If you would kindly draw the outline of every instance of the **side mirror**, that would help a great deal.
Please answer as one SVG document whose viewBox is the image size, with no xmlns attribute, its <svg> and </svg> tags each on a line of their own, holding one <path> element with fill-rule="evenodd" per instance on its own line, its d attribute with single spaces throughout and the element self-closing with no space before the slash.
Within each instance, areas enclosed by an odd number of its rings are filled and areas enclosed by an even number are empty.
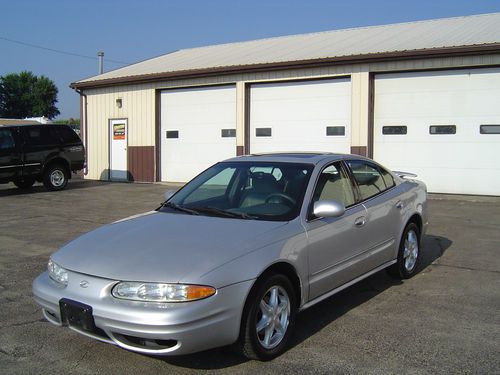
<svg viewBox="0 0 500 375">
<path fill-rule="evenodd" d="M 164 193 L 165 202 L 166 201 L 167 201 L 177 192 L 174 190 L 169 190 Z"/>
<path fill-rule="evenodd" d="M 315 202 L 313 208 L 313 214 L 317 217 L 338 217 L 342 216 L 345 212 L 345 206 L 341 203 L 337 201 L 333 200 L 321 200 Z"/>
</svg>

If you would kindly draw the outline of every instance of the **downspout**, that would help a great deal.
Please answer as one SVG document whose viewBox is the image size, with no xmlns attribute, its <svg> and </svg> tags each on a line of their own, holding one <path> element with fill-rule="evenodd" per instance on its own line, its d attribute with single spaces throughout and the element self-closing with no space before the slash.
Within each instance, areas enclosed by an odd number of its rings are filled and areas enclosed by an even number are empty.
<svg viewBox="0 0 500 375">
<path fill-rule="evenodd" d="M 74 89 L 80 96 L 80 111 L 81 129 L 83 129 L 84 154 L 85 155 L 84 174 L 85 176 L 88 175 L 88 138 L 87 134 L 88 129 L 87 124 L 87 95 L 83 93 L 83 91 L 79 89 Z M 82 98 L 84 99 L 82 104 Z"/>
</svg>

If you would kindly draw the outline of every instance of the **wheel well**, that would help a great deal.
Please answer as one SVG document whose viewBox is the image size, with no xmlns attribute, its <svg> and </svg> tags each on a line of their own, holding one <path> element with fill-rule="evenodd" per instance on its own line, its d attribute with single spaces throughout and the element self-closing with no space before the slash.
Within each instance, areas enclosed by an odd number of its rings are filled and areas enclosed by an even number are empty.
<svg viewBox="0 0 500 375">
<path fill-rule="evenodd" d="M 258 277 L 257 281 L 264 279 L 267 275 L 272 274 L 283 274 L 289 279 L 293 286 L 297 304 L 297 308 L 301 303 L 301 283 L 299 278 L 295 269 L 291 264 L 284 262 L 280 262 L 271 265 Z"/>
<path fill-rule="evenodd" d="M 422 234 L 422 219 L 419 214 L 415 214 L 409 219 L 408 223 L 412 222 L 416 224 L 419 230 L 419 233 Z"/>
<path fill-rule="evenodd" d="M 61 158 L 54 158 L 47 163 L 44 168 L 44 173 L 50 167 L 54 165 L 61 165 L 66 168 L 66 171 L 69 179 L 71 176 L 69 164 L 65 159 Z"/>
</svg>

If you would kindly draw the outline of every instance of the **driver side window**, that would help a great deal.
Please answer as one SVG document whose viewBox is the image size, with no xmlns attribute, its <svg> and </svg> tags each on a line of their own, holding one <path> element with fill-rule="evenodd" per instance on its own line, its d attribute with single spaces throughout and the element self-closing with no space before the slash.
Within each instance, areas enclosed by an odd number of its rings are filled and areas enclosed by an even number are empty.
<svg viewBox="0 0 500 375">
<path fill-rule="evenodd" d="M 0 129 L 0 150 L 4 151 L 12 149 L 15 145 L 13 137 L 11 131 L 7 129 Z"/>
<path fill-rule="evenodd" d="M 339 163 L 335 163 L 325 168 L 321 173 L 318 179 L 316 187 L 313 196 L 313 202 L 320 200 L 334 200 L 342 203 L 345 207 L 349 207 L 355 203 L 355 199 L 349 178 L 347 176 L 341 168 Z"/>
</svg>

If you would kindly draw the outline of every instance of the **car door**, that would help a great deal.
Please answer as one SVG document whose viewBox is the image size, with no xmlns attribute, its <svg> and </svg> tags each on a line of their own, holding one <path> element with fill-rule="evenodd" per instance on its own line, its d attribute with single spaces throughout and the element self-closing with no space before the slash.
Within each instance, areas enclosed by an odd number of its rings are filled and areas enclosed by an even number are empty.
<svg viewBox="0 0 500 375">
<path fill-rule="evenodd" d="M 22 167 L 21 148 L 20 142 L 18 140 L 16 134 L 16 128 L 0 128 L 0 181 L 5 182 L 11 181 L 15 179 L 19 176 Z"/>
<path fill-rule="evenodd" d="M 402 218 L 403 201 L 399 199 L 400 194 L 394 183 L 390 174 L 381 167 L 374 163 L 364 160 L 345 160 L 358 188 L 360 199 L 366 210 L 366 214 L 364 228 L 364 233 L 369 241 L 367 249 L 369 256 L 365 258 L 363 268 L 368 271 L 392 260 L 396 254 L 397 238 L 401 226 Z"/>
<path fill-rule="evenodd" d="M 61 141 L 53 126 L 46 125 L 24 126 L 22 129 L 25 141 L 24 148 L 24 158 L 25 156 L 23 171 L 23 175 L 36 175 L 41 173 L 43 164 L 50 156 L 50 155 L 59 153 L 61 146 Z"/>
<path fill-rule="evenodd" d="M 310 213 L 304 225 L 307 232 L 308 244 L 309 272 L 309 299 L 313 299 L 359 276 L 364 270 L 359 268 L 360 258 L 367 246 L 365 221 L 366 215 L 366 208 L 357 202 L 351 181 L 345 168 L 341 162 L 335 162 L 325 167 L 319 175 L 315 184 L 314 192 L 309 204 L 311 213 L 315 201 L 326 200 L 336 200 L 344 204 L 346 211 L 342 216 L 334 218 L 322 218 L 315 217 Z"/>
</svg>

